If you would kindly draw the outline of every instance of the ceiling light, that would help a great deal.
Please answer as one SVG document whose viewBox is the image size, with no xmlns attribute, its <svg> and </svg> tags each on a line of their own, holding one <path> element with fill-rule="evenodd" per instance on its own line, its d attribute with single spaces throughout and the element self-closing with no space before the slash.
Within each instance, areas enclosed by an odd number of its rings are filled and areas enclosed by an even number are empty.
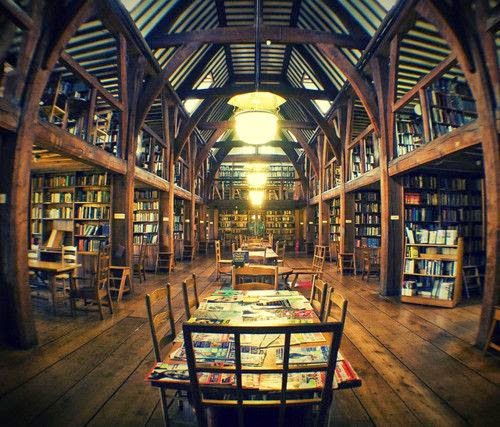
<svg viewBox="0 0 500 427">
<path fill-rule="evenodd" d="M 255 188 L 260 188 L 265 186 L 267 181 L 267 174 L 264 172 L 251 172 L 247 174 L 247 181 L 249 186 Z"/>
<path fill-rule="evenodd" d="M 250 203 L 255 206 L 261 206 L 263 202 L 264 198 L 264 191 L 262 190 L 251 190 L 250 189 L 249 194 Z"/>
<path fill-rule="evenodd" d="M 234 96 L 229 100 L 229 104 L 236 107 L 235 118 L 235 127 L 236 135 L 238 139 L 249 144 L 256 145 L 264 144 L 276 138 L 278 127 L 278 121 L 277 112 L 280 105 L 287 101 L 283 98 L 270 92 L 252 92 Z"/>
</svg>

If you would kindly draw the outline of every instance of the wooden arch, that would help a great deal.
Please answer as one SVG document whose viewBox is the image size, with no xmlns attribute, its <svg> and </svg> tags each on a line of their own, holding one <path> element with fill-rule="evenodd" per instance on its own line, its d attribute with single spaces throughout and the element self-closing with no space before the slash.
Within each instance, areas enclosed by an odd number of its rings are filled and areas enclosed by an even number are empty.
<svg viewBox="0 0 500 427">
<path fill-rule="evenodd" d="M 500 202 L 499 198 L 500 180 L 500 149 L 498 133 L 496 127 L 494 102 L 493 95 L 490 90 L 488 71 L 481 55 L 482 49 L 477 43 L 471 29 L 475 27 L 473 23 L 469 23 L 464 15 L 450 17 L 438 0 L 421 0 L 416 7 L 416 11 L 435 26 L 457 56 L 458 61 L 470 87 L 476 101 L 479 122 L 482 135 L 483 159 L 484 166 L 487 216 L 486 257 L 486 272 L 479 329 L 476 341 L 477 346 L 481 346 L 485 343 L 490 322 L 495 306 L 500 299 L 500 265 L 498 257 L 500 250 Z M 466 35 L 459 35 L 462 31 Z"/>
</svg>

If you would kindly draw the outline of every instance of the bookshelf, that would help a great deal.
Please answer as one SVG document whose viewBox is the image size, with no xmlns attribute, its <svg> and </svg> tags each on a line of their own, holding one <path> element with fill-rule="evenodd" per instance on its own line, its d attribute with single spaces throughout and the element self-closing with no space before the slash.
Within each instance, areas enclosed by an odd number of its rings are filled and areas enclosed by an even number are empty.
<svg viewBox="0 0 500 427">
<path fill-rule="evenodd" d="M 232 242 L 239 243 L 239 235 L 242 234 L 244 235 L 248 233 L 248 212 L 240 210 L 222 210 L 219 214 L 219 231 L 223 235 L 219 236 L 223 239 L 225 246 L 229 246 Z"/>
<path fill-rule="evenodd" d="M 340 241 L 340 197 L 331 199 L 330 212 L 330 239 L 333 241 Z"/>
<path fill-rule="evenodd" d="M 431 131 L 432 139 L 445 134 L 476 119 L 477 115 L 475 101 L 467 84 L 453 80 L 441 78 L 426 88 L 426 92 L 427 102 L 430 110 L 429 114 L 431 123 Z"/>
<path fill-rule="evenodd" d="M 110 219 L 111 201 L 109 177 L 107 173 L 89 172 L 73 172 L 64 174 L 49 173 L 33 175 L 31 179 L 31 209 L 30 226 L 31 242 L 58 249 L 64 245 L 75 245 L 80 253 L 87 254 L 95 253 L 103 242 L 109 239 L 110 233 Z"/>
<path fill-rule="evenodd" d="M 452 308 L 461 301 L 462 285 L 463 238 L 456 238 L 456 234 L 444 231 L 435 239 L 428 233 L 414 234 L 411 230 L 407 230 L 407 239 L 405 247 L 405 255 L 403 264 L 401 298 L 401 302 Z M 439 242 L 440 240 L 444 243 L 428 243 L 432 241 Z"/>
<path fill-rule="evenodd" d="M 405 226 L 416 233 L 423 228 L 431 231 L 438 230 L 456 230 L 459 237 L 463 237 L 464 243 L 464 255 L 467 264 L 481 266 L 485 263 L 484 245 L 483 203 L 482 180 L 474 177 L 462 178 L 452 178 L 435 174 L 412 174 L 403 177 Z"/>
<path fill-rule="evenodd" d="M 269 210 L 265 212 L 265 220 L 266 234 L 272 233 L 275 241 L 286 242 L 286 246 L 289 248 L 293 248 L 295 243 L 295 218 L 293 210 Z"/>
<path fill-rule="evenodd" d="M 361 174 L 361 148 L 359 144 L 356 144 L 350 151 L 349 160 L 350 158 L 349 169 L 349 179 L 351 180 L 357 178 L 362 175 Z"/>
<path fill-rule="evenodd" d="M 153 270 L 159 241 L 159 191 L 145 188 L 137 188 L 134 192 L 133 235 L 134 253 L 139 255 L 140 246 L 143 241 L 146 246 L 146 253 L 145 268 L 148 270 Z"/>
<path fill-rule="evenodd" d="M 381 230 L 381 226 L 380 222 L 381 218 L 380 209 L 380 191 L 367 190 L 356 192 L 354 198 L 355 209 L 354 213 L 355 223 L 355 248 L 375 248 L 380 247 Z"/>
<path fill-rule="evenodd" d="M 364 144 L 365 149 L 364 150 L 365 161 L 364 162 L 364 172 L 367 172 L 378 167 L 379 165 L 379 140 L 372 131 L 366 138 L 365 136 L 364 140 L 360 143 Z"/>
<path fill-rule="evenodd" d="M 414 150 L 424 144 L 425 144 L 423 129 L 422 117 L 413 111 L 408 111 L 404 110 L 395 114 L 395 133 L 396 155 L 401 156 Z"/>
</svg>

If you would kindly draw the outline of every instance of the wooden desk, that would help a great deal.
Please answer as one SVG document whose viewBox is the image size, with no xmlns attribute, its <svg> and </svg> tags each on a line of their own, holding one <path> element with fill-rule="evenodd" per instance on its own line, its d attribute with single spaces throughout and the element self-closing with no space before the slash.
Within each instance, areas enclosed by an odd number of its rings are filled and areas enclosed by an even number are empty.
<svg viewBox="0 0 500 427">
<path fill-rule="evenodd" d="M 227 319 L 227 313 L 241 305 L 242 318 L 229 319 L 229 324 L 242 324 L 246 326 L 281 325 L 301 323 L 319 323 L 319 320 L 306 298 L 297 291 L 257 291 L 243 291 L 221 290 L 204 299 L 190 321 L 198 321 L 206 323 L 215 322 L 219 320 Z M 171 359 L 171 354 L 182 346 L 182 337 L 179 333 L 169 352 L 169 356 L 165 359 L 164 364 L 155 364 L 146 379 L 151 382 L 152 386 L 166 389 L 189 390 L 190 385 L 187 370 L 186 362 L 182 360 Z M 285 308 L 288 318 L 279 316 L 275 319 L 261 320 L 266 318 L 265 314 L 254 317 L 244 317 L 252 305 L 267 300 L 273 299 L 293 299 L 293 308 Z M 339 354 L 336 372 L 336 377 L 344 378 L 346 371 L 353 374 L 347 381 L 336 381 L 335 387 L 341 389 L 357 387 L 361 386 L 361 380 L 355 373 L 347 360 Z M 264 368 L 276 368 L 276 352 L 271 350 L 273 342 L 260 348 L 266 348 L 266 354 L 262 366 Z M 170 371 L 176 379 L 162 379 L 156 374 L 173 366 L 177 366 Z M 298 345 L 306 347 L 328 345 L 328 336 L 325 341 L 306 342 Z M 274 390 L 267 388 L 260 389 L 258 385 L 249 389 L 253 392 L 271 392 Z M 222 387 L 221 383 L 217 385 L 210 384 L 209 387 Z M 272 311 L 264 307 L 262 313 Z M 238 301 L 241 295 L 246 301 Z M 226 389 L 232 385 L 222 385 Z M 305 391 L 303 389 L 289 391 Z M 157 366 L 160 371 L 154 371 Z M 209 318 L 213 320 L 203 320 Z"/>
<path fill-rule="evenodd" d="M 61 262 L 43 261 L 28 259 L 28 266 L 29 270 L 43 272 L 47 273 L 49 284 L 49 289 L 51 293 L 53 312 L 54 316 L 56 313 L 56 275 L 63 273 L 70 272 L 70 278 L 71 286 L 73 286 L 73 280 L 74 274 L 77 268 L 81 267 L 81 264 L 70 264 Z"/>
<path fill-rule="evenodd" d="M 269 248 L 262 248 L 262 250 L 258 250 L 246 249 L 239 248 L 236 252 L 249 252 L 249 260 L 257 260 L 266 264 L 271 263 L 277 260 L 278 256 L 274 250 Z"/>
</svg>

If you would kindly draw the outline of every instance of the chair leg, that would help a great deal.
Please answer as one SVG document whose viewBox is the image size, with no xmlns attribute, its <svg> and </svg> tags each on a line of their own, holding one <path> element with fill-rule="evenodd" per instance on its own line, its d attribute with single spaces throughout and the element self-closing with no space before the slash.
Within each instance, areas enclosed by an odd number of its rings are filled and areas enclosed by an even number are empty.
<svg viewBox="0 0 500 427">
<path fill-rule="evenodd" d="M 170 423 L 168 414 L 168 410 L 169 408 L 165 389 L 161 388 L 159 390 L 162 409 L 163 411 L 163 416 L 165 427 L 169 427 Z"/>
<path fill-rule="evenodd" d="M 107 297 L 109 306 L 109 310 L 111 315 L 113 314 L 113 305 L 111 295 L 109 288 L 109 284 L 107 287 Z"/>
<path fill-rule="evenodd" d="M 97 300 L 98 308 L 101 321 L 102 320 L 104 320 L 104 316 L 103 312 L 102 303 L 100 298 L 98 294 L 97 296 Z"/>
</svg>

